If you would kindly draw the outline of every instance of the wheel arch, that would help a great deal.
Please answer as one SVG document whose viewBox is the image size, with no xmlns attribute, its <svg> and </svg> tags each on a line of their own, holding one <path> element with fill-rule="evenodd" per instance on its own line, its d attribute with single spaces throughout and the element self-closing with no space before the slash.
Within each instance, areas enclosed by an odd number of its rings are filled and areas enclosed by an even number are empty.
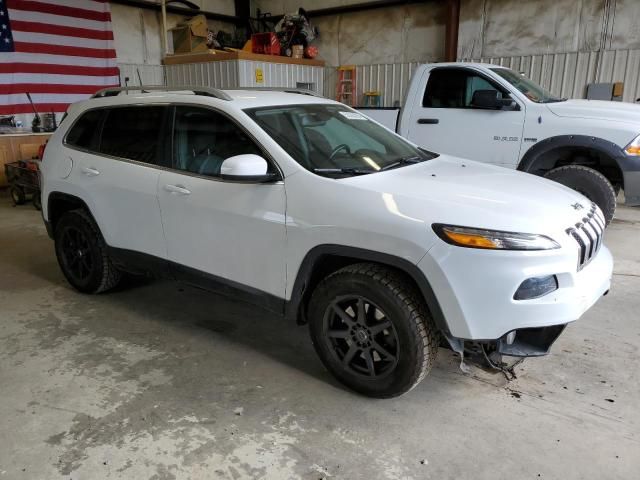
<svg viewBox="0 0 640 480">
<path fill-rule="evenodd" d="M 291 297 L 285 304 L 285 317 L 304 325 L 307 321 L 306 310 L 311 294 L 320 281 L 332 273 L 351 264 L 366 262 L 382 265 L 399 272 L 408 278 L 421 294 L 432 316 L 437 328 L 447 334 L 448 328 L 442 310 L 432 287 L 423 272 L 413 263 L 403 258 L 388 254 L 354 247 L 332 244 L 318 245 L 308 252 L 301 263 L 293 285 Z"/>
<path fill-rule="evenodd" d="M 598 137 L 582 135 L 561 135 L 544 139 L 530 147 L 523 156 L 518 166 L 517 170 L 541 176 L 548 171 L 557 167 L 573 164 L 578 164 L 590 167 L 600 172 L 614 185 L 618 185 L 624 188 L 624 178 L 621 164 L 625 158 L 624 152 L 619 146 L 612 142 Z"/>
<path fill-rule="evenodd" d="M 47 218 L 45 219 L 45 223 L 49 236 L 53 238 L 56 224 L 65 212 L 77 209 L 82 209 L 95 220 L 91 211 L 86 202 L 77 196 L 61 192 L 54 191 L 49 194 L 47 200 Z"/>
</svg>

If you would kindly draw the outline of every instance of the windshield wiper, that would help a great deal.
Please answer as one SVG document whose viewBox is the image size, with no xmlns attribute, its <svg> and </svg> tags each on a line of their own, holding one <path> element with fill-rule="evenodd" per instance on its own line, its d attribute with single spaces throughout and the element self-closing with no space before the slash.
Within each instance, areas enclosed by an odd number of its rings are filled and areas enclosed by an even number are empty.
<svg viewBox="0 0 640 480">
<path fill-rule="evenodd" d="M 412 164 L 419 163 L 425 160 L 425 159 L 419 156 L 411 156 L 407 157 L 403 157 L 394 162 L 386 165 L 378 171 L 384 171 L 400 167 L 401 166 Z"/>
<path fill-rule="evenodd" d="M 346 167 L 344 168 L 316 168 L 312 170 L 314 173 L 323 174 L 343 174 L 358 175 L 362 175 L 369 174 L 375 172 L 375 170 L 367 170 L 350 167 Z"/>
</svg>

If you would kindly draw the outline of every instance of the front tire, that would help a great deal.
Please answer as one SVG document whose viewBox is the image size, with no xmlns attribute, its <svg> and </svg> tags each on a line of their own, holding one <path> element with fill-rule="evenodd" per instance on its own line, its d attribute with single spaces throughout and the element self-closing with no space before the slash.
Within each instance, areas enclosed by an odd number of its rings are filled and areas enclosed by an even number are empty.
<svg viewBox="0 0 640 480">
<path fill-rule="evenodd" d="M 61 269 L 68 282 L 80 292 L 93 294 L 103 292 L 113 288 L 118 284 L 121 278 L 121 272 L 116 269 L 108 255 L 106 245 L 97 225 L 88 213 L 80 209 L 66 212 L 56 224 L 54 235 L 56 256 Z"/>
<path fill-rule="evenodd" d="M 435 360 L 439 338 L 424 302 L 417 291 L 400 273 L 376 264 L 361 263 L 346 267 L 334 273 L 322 281 L 313 292 L 309 305 L 308 312 L 312 342 L 323 364 L 337 379 L 348 387 L 362 394 L 378 398 L 388 398 L 401 395 L 411 390 L 428 374 Z"/>
<path fill-rule="evenodd" d="M 607 227 L 614 216 L 616 208 L 616 193 L 614 188 L 607 178 L 599 172 L 591 168 L 580 165 L 566 165 L 548 171 L 544 176 L 549 179 L 557 182 L 581 193 L 597 205 L 603 212 Z"/>
</svg>

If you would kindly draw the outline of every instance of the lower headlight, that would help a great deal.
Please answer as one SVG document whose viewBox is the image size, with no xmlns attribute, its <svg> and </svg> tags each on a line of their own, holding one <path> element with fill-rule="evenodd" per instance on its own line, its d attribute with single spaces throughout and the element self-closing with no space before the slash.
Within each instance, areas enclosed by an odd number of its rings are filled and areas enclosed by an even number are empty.
<svg viewBox="0 0 640 480">
<path fill-rule="evenodd" d="M 640 156 L 640 135 L 638 135 L 635 139 L 626 146 L 624 150 L 627 155 L 636 156 Z"/>
<path fill-rule="evenodd" d="M 522 282 L 522 283 L 514 294 L 514 300 L 525 300 L 539 298 L 558 289 L 558 282 L 555 275 L 549 275 L 551 276 L 537 277 L 530 278 Z"/>
<path fill-rule="evenodd" d="M 552 239 L 543 235 L 491 230 L 459 226 L 439 224 L 433 224 L 432 227 L 434 231 L 441 239 L 450 244 L 463 247 L 484 249 L 507 250 L 546 250 L 560 248 L 560 245 Z"/>
</svg>

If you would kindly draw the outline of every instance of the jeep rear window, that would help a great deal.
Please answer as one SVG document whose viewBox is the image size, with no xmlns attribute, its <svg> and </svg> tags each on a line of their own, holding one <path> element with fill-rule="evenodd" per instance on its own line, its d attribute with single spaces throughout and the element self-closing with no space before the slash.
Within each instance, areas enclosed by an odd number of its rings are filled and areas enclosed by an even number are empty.
<svg viewBox="0 0 640 480">
<path fill-rule="evenodd" d="M 162 128 L 163 115 L 165 110 L 165 106 L 136 106 L 132 107 L 119 107 L 106 109 L 107 115 L 103 125 L 99 151 L 108 155 L 152 164 L 157 163 L 157 154 Z"/>
<path fill-rule="evenodd" d="M 385 169 L 434 158 L 435 154 L 420 149 L 359 113 L 345 106 L 334 104 L 301 104 L 248 109 L 244 111 L 295 160 L 306 169 L 321 174 L 335 174 L 342 176 L 354 174 L 373 173 Z"/>
<path fill-rule="evenodd" d="M 77 120 L 68 133 L 66 137 L 65 142 L 69 145 L 89 150 L 94 150 L 97 143 L 98 131 L 104 110 L 90 110 L 81 115 L 81 117 Z"/>
</svg>

